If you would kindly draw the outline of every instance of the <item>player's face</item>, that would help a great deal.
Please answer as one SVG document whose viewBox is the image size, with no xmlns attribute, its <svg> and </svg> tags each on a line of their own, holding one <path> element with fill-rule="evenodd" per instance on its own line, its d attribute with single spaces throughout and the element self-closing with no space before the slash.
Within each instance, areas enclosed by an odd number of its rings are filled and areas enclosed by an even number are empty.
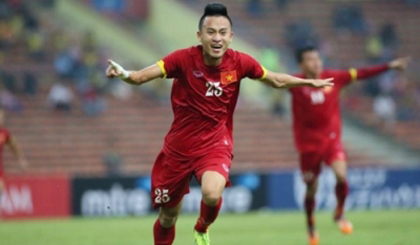
<svg viewBox="0 0 420 245">
<path fill-rule="evenodd" d="M 314 50 L 315 51 L 309 51 L 304 53 L 303 55 L 303 59 L 300 65 L 301 69 L 306 73 L 310 74 L 311 76 L 318 77 L 321 73 L 323 69 L 323 63 L 321 58 L 319 52 Z"/>
<path fill-rule="evenodd" d="M 229 21 L 226 17 L 220 16 L 209 16 L 204 19 L 201 29 L 197 34 L 198 39 L 202 44 L 205 57 L 215 60 L 220 60 L 228 48 L 232 40 L 233 34 L 231 29 L 231 25 Z"/>
</svg>

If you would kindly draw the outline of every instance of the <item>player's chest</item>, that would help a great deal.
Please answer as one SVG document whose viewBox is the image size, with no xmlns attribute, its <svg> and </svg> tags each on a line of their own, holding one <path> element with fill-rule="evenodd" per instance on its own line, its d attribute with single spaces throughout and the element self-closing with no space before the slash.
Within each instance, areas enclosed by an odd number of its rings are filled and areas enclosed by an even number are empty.
<svg viewBox="0 0 420 245">
<path fill-rule="evenodd" d="M 223 69 L 219 70 L 213 69 L 205 69 L 201 67 L 191 67 L 186 74 L 185 85 L 192 91 L 197 94 L 201 97 L 204 97 L 209 99 L 214 98 L 230 98 L 236 91 L 239 87 L 239 83 L 240 79 L 239 75 L 236 69 Z"/>
<path fill-rule="evenodd" d="M 336 100 L 338 91 L 335 87 L 318 88 L 304 87 L 299 90 L 299 92 L 294 96 L 296 96 L 300 103 L 302 103 L 308 105 L 321 105 L 325 104 L 330 103 Z"/>
</svg>

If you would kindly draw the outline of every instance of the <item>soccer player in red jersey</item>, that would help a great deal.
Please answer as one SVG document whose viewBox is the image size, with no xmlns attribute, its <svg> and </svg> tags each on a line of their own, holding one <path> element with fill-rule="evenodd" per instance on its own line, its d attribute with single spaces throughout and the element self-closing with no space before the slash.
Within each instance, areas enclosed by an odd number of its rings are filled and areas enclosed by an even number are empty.
<svg viewBox="0 0 420 245">
<path fill-rule="evenodd" d="M 4 124 L 5 118 L 5 114 L 4 110 L 0 108 L 0 201 L 1 199 L 1 195 L 4 190 L 5 186 L 4 179 L 3 181 L 4 176 L 3 161 L 3 150 L 5 145 L 9 145 L 13 153 L 18 160 L 22 169 L 26 168 L 28 164 L 23 153 L 16 140 L 5 127 Z"/>
<path fill-rule="evenodd" d="M 366 68 L 343 70 L 335 70 L 323 69 L 323 63 L 317 49 L 313 47 L 308 47 L 297 51 L 296 58 L 303 73 L 295 75 L 302 78 L 322 79 L 328 77 L 334 78 L 334 86 L 322 88 L 300 87 L 290 88 L 292 99 L 293 124 L 295 144 L 300 154 L 300 166 L 304 182 L 307 186 L 306 193 L 304 201 L 310 244 L 318 244 L 319 238 L 315 230 L 314 216 L 315 202 L 315 196 L 317 189 L 317 179 L 323 162 L 332 168 L 336 176 L 337 183 L 335 189 L 337 201 L 337 207 L 334 214 L 334 220 L 345 235 L 353 232 L 352 224 L 344 218 L 344 205 L 349 189 L 346 177 L 347 164 L 345 151 L 341 142 L 341 121 L 339 105 L 339 95 L 341 90 L 352 82 L 358 79 L 365 79 L 382 73 L 390 69 L 405 69 L 410 58 L 397 59 L 387 64 Z"/>
<path fill-rule="evenodd" d="M 214 3 L 207 5 L 204 13 L 199 22 L 199 29 L 197 37 L 201 45 L 179 50 L 170 54 L 155 64 L 140 71 L 127 71 L 110 59 L 107 71 L 107 77 L 118 77 L 130 84 L 140 85 L 156 78 L 174 78 L 171 96 L 172 107 L 174 114 L 174 121 L 165 139 L 163 148 L 156 159 L 152 172 L 152 199 L 154 208 L 160 208 L 159 217 L 156 221 L 153 230 L 155 245 L 168 245 L 173 243 L 175 235 L 175 224 L 181 209 L 183 196 L 189 192 L 189 180 L 194 176 L 201 185 L 202 193 L 202 199 L 199 217 L 194 228 L 194 234 L 195 244 L 202 245 L 210 244 L 208 232 L 208 228 L 215 220 L 218 215 L 222 202 L 222 193 L 225 187 L 229 185 L 229 170 L 231 166 L 233 143 L 232 135 L 233 115 L 239 92 L 240 80 L 246 77 L 260 80 L 276 88 L 284 88 L 304 85 L 318 87 L 331 86 L 331 79 L 304 79 L 267 71 L 254 59 L 248 55 L 228 48 L 233 36 L 232 29 L 232 23 L 227 13 L 227 9 L 222 4 Z"/>
</svg>

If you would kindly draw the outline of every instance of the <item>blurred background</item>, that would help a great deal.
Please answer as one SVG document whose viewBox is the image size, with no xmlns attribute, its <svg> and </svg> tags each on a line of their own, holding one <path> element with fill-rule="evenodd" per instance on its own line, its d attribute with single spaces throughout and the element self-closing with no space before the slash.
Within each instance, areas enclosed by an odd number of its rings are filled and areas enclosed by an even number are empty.
<svg viewBox="0 0 420 245">
<path fill-rule="evenodd" d="M 169 97 L 171 80 L 158 80 L 141 87 L 134 87 L 105 77 L 106 61 L 110 57 L 129 69 L 139 69 L 152 64 L 174 50 L 198 44 L 195 34 L 205 4 L 212 1 L 198 0 L 0 0 L 0 103 L 6 112 L 6 126 L 20 143 L 30 165 L 26 172 L 22 172 L 10 151 L 5 148 L 6 193 L 1 197 L 0 211 L 6 220 L 34 218 L 81 216 L 144 216 L 147 224 L 142 234 L 133 234 L 132 240 L 117 244 L 151 244 L 151 228 L 154 217 L 146 218 L 151 211 L 149 174 L 172 119 Z M 301 46 L 316 45 L 321 51 L 326 67 L 345 69 L 385 63 L 397 57 L 410 55 L 414 59 L 404 73 L 391 71 L 368 81 L 357 82 L 348 87 L 341 95 L 344 139 L 349 158 L 351 191 L 347 205 L 349 209 L 363 210 L 378 209 L 411 209 L 420 207 L 420 0 L 231 0 L 224 2 L 233 21 L 234 40 L 232 48 L 251 54 L 269 70 L 290 73 L 298 72 L 294 51 Z M 304 187 L 297 170 L 298 160 L 292 137 L 290 115 L 290 97 L 287 91 L 274 91 L 254 81 L 244 81 L 235 117 L 235 157 L 232 170 L 234 186 L 225 193 L 224 212 L 242 213 L 254 210 L 294 210 L 300 208 Z M 331 172 L 324 171 L 318 201 L 318 209 L 332 209 L 335 205 L 334 178 Z M 9 239 L 7 244 L 83 244 L 75 242 L 63 243 L 53 239 L 50 243 L 30 235 L 27 243 L 21 243 L 22 236 L 16 236 L 12 221 L 0 224 L 0 233 Z M 199 207 L 200 191 L 194 182 L 190 193 L 186 198 L 183 211 L 195 213 Z M 303 236 L 295 244 L 304 244 L 303 219 L 297 212 L 296 237 Z M 393 244 L 415 244 L 408 241 Z M 347 244 L 366 244 L 351 241 Z"/>
</svg>

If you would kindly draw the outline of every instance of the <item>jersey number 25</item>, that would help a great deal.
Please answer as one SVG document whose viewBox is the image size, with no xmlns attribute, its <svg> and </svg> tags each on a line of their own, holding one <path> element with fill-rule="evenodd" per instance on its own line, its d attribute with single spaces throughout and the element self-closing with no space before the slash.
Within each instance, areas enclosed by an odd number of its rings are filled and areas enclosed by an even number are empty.
<svg viewBox="0 0 420 245">
<path fill-rule="evenodd" d="M 218 97 L 222 95 L 223 94 L 223 90 L 221 86 L 220 88 L 220 82 L 209 82 L 209 80 L 206 84 L 207 88 L 206 96 L 209 97 L 214 96 Z"/>
</svg>

